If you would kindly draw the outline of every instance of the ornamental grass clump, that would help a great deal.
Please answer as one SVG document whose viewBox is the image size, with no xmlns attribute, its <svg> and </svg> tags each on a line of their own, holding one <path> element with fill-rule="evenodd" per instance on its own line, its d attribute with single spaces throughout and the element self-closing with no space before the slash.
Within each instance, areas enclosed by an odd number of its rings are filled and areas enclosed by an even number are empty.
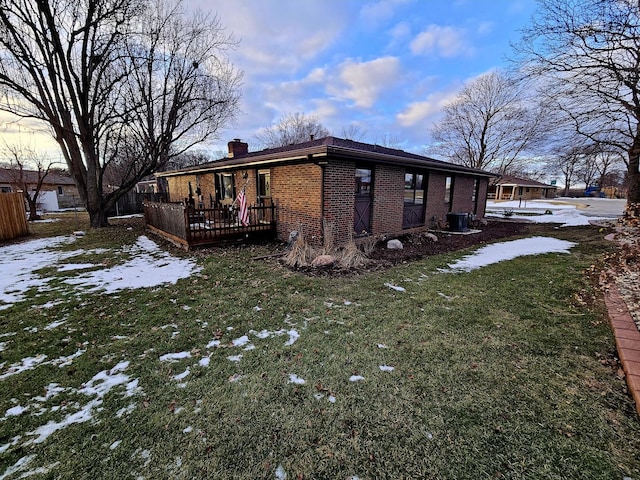
<svg viewBox="0 0 640 480">
<path fill-rule="evenodd" d="M 292 268 L 306 267 L 306 266 L 310 265 L 313 259 L 316 255 L 316 253 L 312 246 L 307 243 L 307 242 L 301 229 L 299 232 L 291 248 L 283 258 L 284 264 Z"/>
</svg>

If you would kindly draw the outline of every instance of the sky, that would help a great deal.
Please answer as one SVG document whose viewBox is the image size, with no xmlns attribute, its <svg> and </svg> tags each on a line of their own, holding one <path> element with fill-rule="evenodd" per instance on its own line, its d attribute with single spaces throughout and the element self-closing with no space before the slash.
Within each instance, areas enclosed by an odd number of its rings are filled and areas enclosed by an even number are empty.
<svg viewBox="0 0 640 480">
<path fill-rule="evenodd" d="M 360 140 L 370 143 L 385 143 L 385 139 L 393 139 L 393 146 L 422 154 L 430 142 L 429 129 L 439 117 L 442 107 L 455 96 L 466 83 L 484 73 L 507 66 L 512 43 L 518 40 L 520 30 L 528 24 L 537 4 L 534 0 L 184 0 L 188 9 L 200 9 L 218 16 L 223 26 L 239 40 L 237 48 L 230 53 L 230 59 L 244 74 L 241 109 L 234 124 L 220 131 L 217 140 L 209 145 L 209 150 L 217 153 L 226 152 L 226 143 L 235 137 L 248 142 L 250 150 L 258 150 L 256 135 L 262 129 L 275 123 L 284 115 L 298 112 L 315 116 L 335 136 L 343 136 L 344 129 L 354 124 L 363 135 Z M 31 125 L 20 126 L 20 134 L 27 144 L 49 149 L 53 145 L 51 141 L 30 131 Z"/>
<path fill-rule="evenodd" d="M 521 29 L 527 25 L 536 7 L 533 0 L 238 0 L 190 0 L 190 4 L 210 9 L 241 42 L 231 56 L 234 64 L 244 71 L 242 111 L 234 127 L 222 132 L 222 145 L 232 138 L 241 138 L 252 145 L 259 130 L 274 123 L 285 114 L 299 112 L 316 116 L 335 136 L 341 136 L 345 127 L 356 124 L 364 134 L 362 141 L 379 144 L 384 137 L 395 139 L 403 149 L 421 153 L 430 142 L 429 129 L 438 118 L 443 105 L 455 97 L 465 83 L 486 72 L 507 66 L 512 43 L 519 39 Z"/>
</svg>

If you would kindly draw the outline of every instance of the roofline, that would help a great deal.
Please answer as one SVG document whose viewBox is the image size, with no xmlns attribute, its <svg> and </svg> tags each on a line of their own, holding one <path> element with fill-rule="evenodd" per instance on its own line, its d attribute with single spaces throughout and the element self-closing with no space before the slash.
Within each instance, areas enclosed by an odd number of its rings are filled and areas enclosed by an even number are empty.
<svg viewBox="0 0 640 480">
<path fill-rule="evenodd" d="M 340 157 L 366 161 L 377 160 L 381 163 L 401 166 L 420 167 L 432 170 L 461 173 L 478 176 L 493 177 L 499 176 L 493 173 L 433 159 L 427 157 L 413 158 L 379 152 L 375 152 L 332 145 L 319 145 L 293 150 L 286 152 L 274 152 L 262 154 L 244 156 L 236 158 L 222 159 L 202 165 L 181 170 L 160 172 L 154 174 L 158 177 L 178 176 L 207 173 L 223 170 L 238 169 L 294 162 L 320 160 L 328 157 L 332 154 Z"/>
<path fill-rule="evenodd" d="M 535 187 L 540 188 L 544 187 L 549 188 L 558 188 L 557 185 L 553 185 L 540 183 L 536 184 L 514 183 L 498 183 L 498 185 L 505 186 L 510 186 Z"/>
</svg>

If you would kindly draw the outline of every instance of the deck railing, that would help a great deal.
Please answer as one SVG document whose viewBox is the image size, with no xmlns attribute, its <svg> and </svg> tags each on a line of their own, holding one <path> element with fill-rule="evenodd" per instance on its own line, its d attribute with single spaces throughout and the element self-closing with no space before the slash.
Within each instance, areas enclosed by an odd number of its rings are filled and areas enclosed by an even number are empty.
<svg viewBox="0 0 640 480">
<path fill-rule="evenodd" d="M 275 236 L 276 230 L 276 205 L 254 206 L 248 206 L 248 212 L 249 220 L 247 225 L 242 225 L 238 218 L 238 209 L 225 206 L 213 208 L 194 208 L 181 203 L 166 203 L 146 202 L 144 206 L 146 226 L 153 231 L 187 248 L 195 246 L 211 245 L 221 241 L 259 235 Z"/>
</svg>

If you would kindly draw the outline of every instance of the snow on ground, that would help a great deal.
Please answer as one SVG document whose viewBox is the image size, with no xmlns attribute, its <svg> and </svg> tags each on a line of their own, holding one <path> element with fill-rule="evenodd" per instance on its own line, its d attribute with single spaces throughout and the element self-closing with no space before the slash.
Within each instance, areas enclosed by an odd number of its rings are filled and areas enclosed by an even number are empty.
<svg viewBox="0 0 640 480">
<path fill-rule="evenodd" d="M 98 292 L 112 293 L 124 289 L 152 287 L 167 283 L 175 283 L 178 279 L 186 278 L 201 270 L 193 260 L 176 258 L 161 249 L 155 243 L 145 236 L 140 236 L 135 245 L 122 247 L 122 251 L 131 257 L 121 264 L 106 268 L 99 264 L 94 265 L 86 263 L 72 264 L 67 261 L 81 255 L 86 255 L 96 251 L 87 250 L 60 251 L 59 247 L 73 242 L 75 237 L 57 237 L 34 240 L 0 247 L 0 271 L 4 272 L 0 277 L 0 310 L 7 309 L 15 303 L 22 301 L 29 290 L 34 288 L 40 293 L 51 290 L 49 283 L 53 277 L 43 277 L 37 271 L 46 268 L 54 268 L 60 273 L 71 276 L 64 281 L 74 291 Z M 78 272 L 89 268 L 95 268 L 89 272 Z M 114 252 L 115 259 L 118 252 Z"/>
<path fill-rule="evenodd" d="M 599 216 L 587 215 L 585 208 L 579 208 L 578 204 L 572 203 L 568 199 L 555 201 L 536 200 L 522 201 L 517 200 L 511 201 L 487 201 L 486 212 L 485 217 L 504 217 L 505 210 L 512 211 L 516 219 L 522 219 L 534 223 L 559 223 L 562 227 L 573 226 L 581 226 L 588 225 L 594 221 L 608 220 L 618 218 L 615 214 Z M 603 199 L 593 199 L 593 203 L 599 202 L 602 203 Z M 613 205 L 611 211 L 616 210 Z"/>
<path fill-rule="evenodd" d="M 464 257 L 457 261 L 449 265 L 449 269 L 438 269 L 442 272 L 468 272 L 491 264 L 513 259 L 520 256 L 544 254 L 549 253 L 569 253 L 569 249 L 575 245 L 575 243 L 550 237 L 532 237 L 511 241 L 501 242 L 488 245 L 477 250 L 472 254 Z"/>
</svg>

